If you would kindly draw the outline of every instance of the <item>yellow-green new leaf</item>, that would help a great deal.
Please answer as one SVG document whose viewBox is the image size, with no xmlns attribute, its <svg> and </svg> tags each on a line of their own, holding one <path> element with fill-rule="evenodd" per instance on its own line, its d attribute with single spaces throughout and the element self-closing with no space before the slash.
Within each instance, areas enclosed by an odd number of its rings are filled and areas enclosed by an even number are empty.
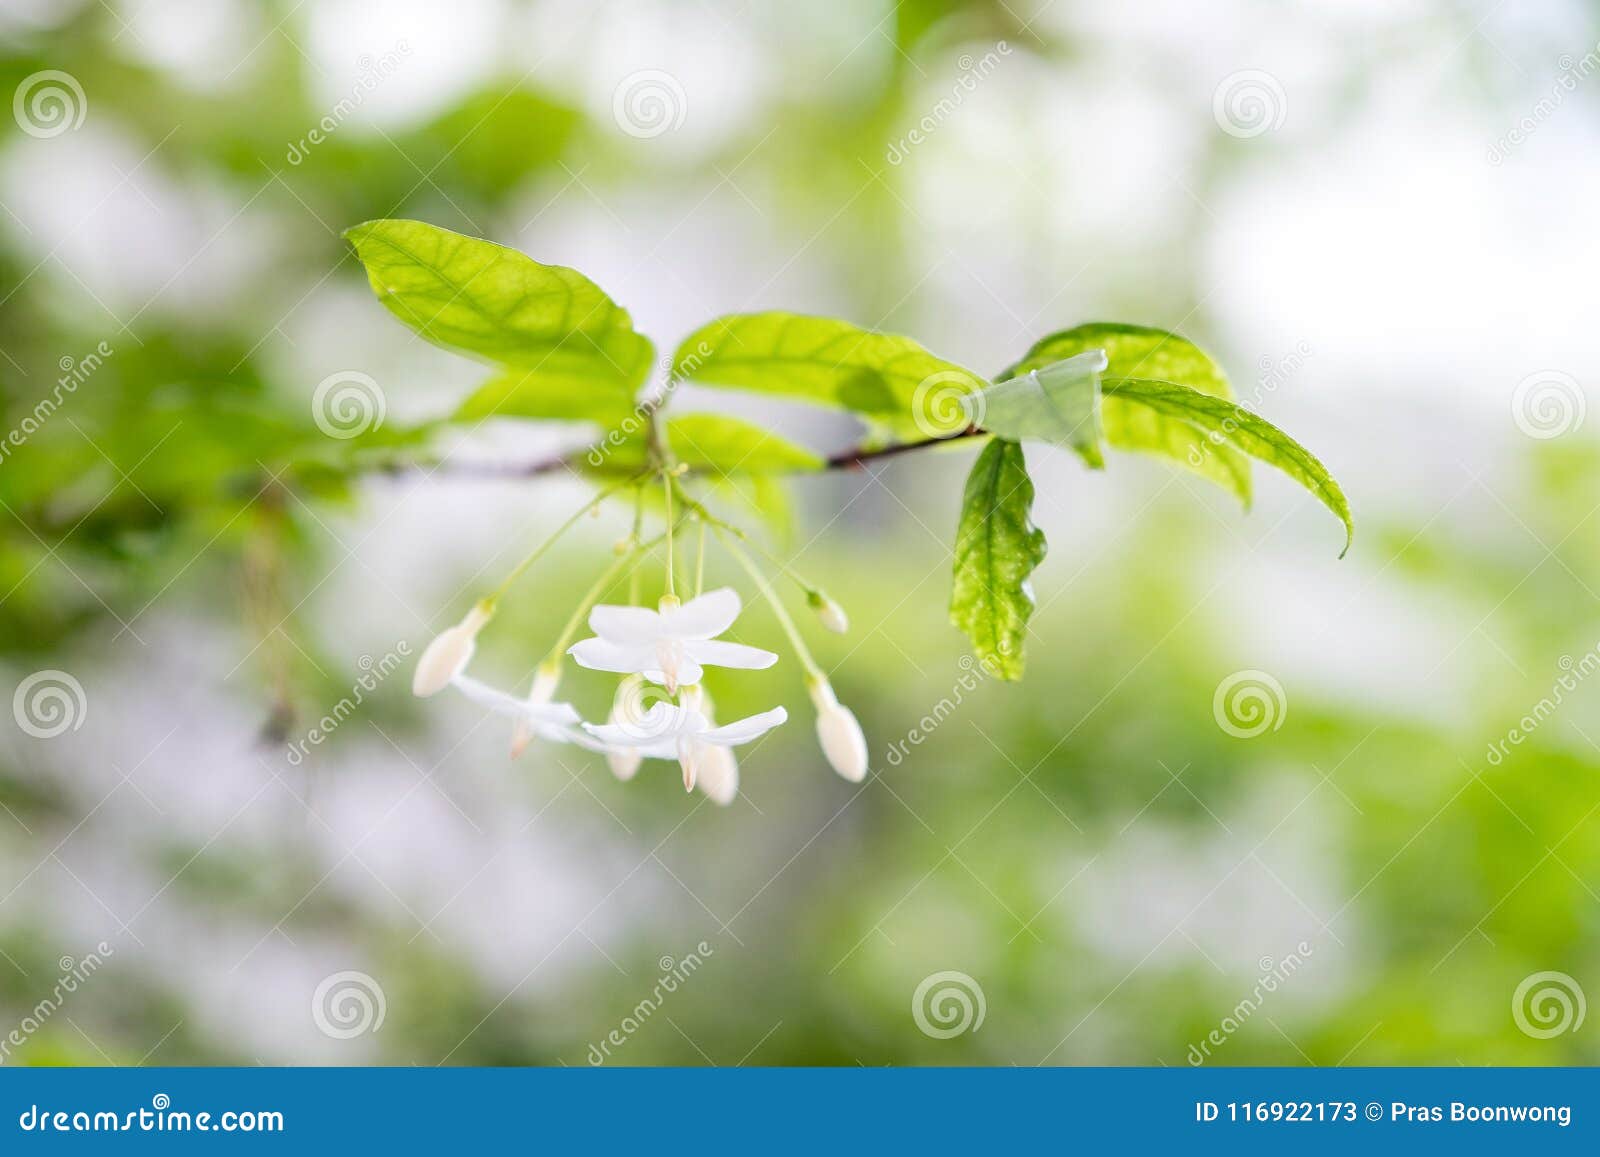
<svg viewBox="0 0 1600 1157">
<path fill-rule="evenodd" d="M 967 403 L 975 423 L 991 434 L 1014 441 L 1041 440 L 1073 449 L 1092 469 L 1104 469 L 1100 417 L 1102 402 L 1098 380 L 1108 364 L 1104 351 L 1097 349 L 1002 380 Z"/>
<path fill-rule="evenodd" d="M 730 387 L 783 396 L 854 413 L 873 426 L 897 438 L 913 440 L 959 432 L 967 426 L 960 399 L 988 385 L 981 376 L 934 355 L 909 338 L 865 330 L 844 321 L 783 312 L 727 316 L 712 322 L 684 339 L 675 356 L 674 376 L 705 385 Z"/>
<path fill-rule="evenodd" d="M 980 453 L 967 479 L 955 546 L 954 577 L 950 609 L 952 623 L 967 634 L 983 667 L 1007 681 L 1019 679 L 1023 671 L 1023 649 L 1027 622 L 1035 605 L 1029 577 L 1047 553 L 1044 535 L 1030 520 L 1034 489 L 1027 472 L 1022 447 L 1016 442 L 996 438 Z"/>
<path fill-rule="evenodd" d="M 344 233 L 365 267 L 374 293 L 394 315 L 431 343 L 519 371 L 513 378 L 517 390 L 505 390 L 499 411 L 518 413 L 517 389 L 537 393 L 600 390 L 609 406 L 620 395 L 631 396 L 649 375 L 653 354 L 651 343 L 633 329 L 630 316 L 589 279 L 569 268 L 542 264 L 513 249 L 417 221 L 385 219 L 366 222 Z M 549 402 L 536 402 L 522 409 L 535 414 Z"/>
<path fill-rule="evenodd" d="M 1042 338 L 1022 360 L 1000 377 L 1018 376 L 1091 349 L 1104 349 L 1108 360 L 1106 376 L 1165 380 L 1184 385 L 1202 393 L 1229 400 L 1234 394 L 1224 371 L 1208 354 L 1181 336 L 1161 329 L 1112 323 L 1088 323 Z M 1228 446 L 1206 448 L 1190 425 L 1145 407 L 1131 405 L 1108 395 L 1102 400 L 1101 421 L 1106 442 L 1116 448 L 1157 454 L 1179 463 L 1234 493 L 1248 509 L 1252 495 L 1249 458 Z"/>
<path fill-rule="evenodd" d="M 1346 552 L 1353 538 L 1353 522 L 1349 504 L 1337 482 L 1317 458 L 1279 428 L 1235 402 L 1219 398 L 1176 383 L 1148 379 L 1105 378 L 1101 385 L 1108 404 L 1113 398 L 1190 426 L 1200 438 L 1202 453 L 1243 452 L 1281 470 L 1309 490 L 1340 519 L 1346 530 Z"/>
</svg>

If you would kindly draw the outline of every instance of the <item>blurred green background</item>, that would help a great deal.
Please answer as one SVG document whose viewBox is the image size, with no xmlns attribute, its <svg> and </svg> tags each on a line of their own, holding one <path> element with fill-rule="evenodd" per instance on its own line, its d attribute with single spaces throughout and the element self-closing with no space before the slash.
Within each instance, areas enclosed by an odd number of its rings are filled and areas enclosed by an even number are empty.
<svg viewBox="0 0 1600 1157">
<path fill-rule="evenodd" d="M 11 439 L 0 462 L 0 688 L 19 695 L 0 735 L 0 1031 L 5 1063 L 585 1063 L 640 1064 L 1173 1064 L 1368 1064 L 1589 1064 L 1600 1056 L 1600 1025 L 1578 1014 L 1600 987 L 1600 688 L 1585 681 L 1600 641 L 1599 456 L 1583 404 L 1600 359 L 1592 308 L 1600 14 L 1593 5 L 1243 3 L 1117 7 L 1062 0 L 871 3 L 319 3 L 9 0 L 0 5 L 0 76 L 15 99 L 0 154 L 0 398 Z M 1248 516 L 1193 476 L 1122 454 L 1094 475 L 1065 453 L 1029 448 L 1049 545 L 1023 684 L 971 683 L 965 640 L 946 623 L 949 555 L 967 449 L 903 457 L 793 485 L 793 527 L 773 545 L 847 605 L 854 631 L 814 643 L 868 733 L 874 773 L 857 787 L 822 762 L 795 663 L 713 688 L 725 718 L 786 702 L 792 722 L 741 755 L 743 792 L 726 810 L 684 793 L 667 763 L 618 784 L 601 759 L 543 745 L 510 763 L 504 727 L 459 698 L 411 699 L 408 662 L 299 762 L 290 748 L 402 642 L 414 653 L 588 492 L 578 479 L 474 476 L 582 444 L 593 431 L 521 422 L 432 430 L 484 374 L 414 338 L 376 304 L 339 231 L 377 216 L 414 216 L 584 270 L 664 349 L 716 314 L 773 307 L 837 314 L 995 372 L 1048 332 L 1091 319 L 1176 328 L 1220 357 L 1242 398 L 1318 452 L 1347 489 L 1358 525 L 1348 558 L 1325 510 L 1264 468 Z M 539 565 L 485 636 L 473 671 L 507 686 L 546 649 L 628 518 L 612 510 Z M 318 383 L 357 373 L 381 388 L 385 424 L 359 445 L 325 435 L 313 416 Z M 1264 673 L 1272 726 L 1246 739 L 1220 726 L 1214 700 L 1236 672 Z M 742 405 L 824 451 L 853 444 L 847 418 Z M 562 688 L 595 716 L 611 680 L 577 671 Z M 738 637 L 783 649 L 769 614 L 752 605 Z M 26 716 L 47 672 L 66 716 Z M 28 103 L 41 82 L 63 93 L 65 124 Z M 933 735 L 891 762 L 888 752 L 937 712 Z M 688 386 L 676 405 L 736 405 Z"/>
</svg>

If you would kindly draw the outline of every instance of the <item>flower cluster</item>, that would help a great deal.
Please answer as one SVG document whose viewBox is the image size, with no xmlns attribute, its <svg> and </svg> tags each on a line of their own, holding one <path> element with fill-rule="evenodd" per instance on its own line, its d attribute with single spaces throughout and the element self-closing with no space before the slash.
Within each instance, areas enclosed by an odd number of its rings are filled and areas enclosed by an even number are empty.
<svg viewBox="0 0 1600 1157">
<path fill-rule="evenodd" d="M 424 651 L 414 673 L 413 692 L 426 698 L 451 685 L 473 701 L 513 720 L 512 755 L 517 756 L 533 738 L 574 745 L 604 754 L 613 773 L 621 780 L 633 779 L 645 758 L 678 761 L 686 791 L 699 786 L 712 801 L 726 805 L 737 795 L 739 774 L 732 747 L 753 741 L 788 719 L 782 706 L 722 725 L 716 723 L 711 698 L 701 684 L 705 666 L 752 670 L 770 668 L 779 658 L 772 652 L 718 638 L 731 628 L 743 608 L 738 592 L 724 586 L 681 603 L 669 592 L 654 610 L 640 605 L 596 605 L 588 607 L 587 624 L 595 634 L 564 649 L 566 638 L 538 668 L 528 695 L 520 699 L 466 675 L 478 634 L 494 614 L 494 597 L 478 602 L 462 621 L 441 633 Z M 817 710 L 816 730 L 824 755 L 841 776 L 858 783 L 868 771 L 865 738 L 854 715 L 839 703 L 826 677 L 802 649 L 808 686 Z M 570 703 L 555 701 L 563 653 L 585 668 L 624 675 L 605 724 L 587 723 Z M 826 596 L 810 592 L 826 626 L 839 630 L 845 622 L 843 611 Z M 775 601 L 781 620 L 797 644 L 792 625 Z M 620 555 L 632 556 L 632 541 Z"/>
</svg>

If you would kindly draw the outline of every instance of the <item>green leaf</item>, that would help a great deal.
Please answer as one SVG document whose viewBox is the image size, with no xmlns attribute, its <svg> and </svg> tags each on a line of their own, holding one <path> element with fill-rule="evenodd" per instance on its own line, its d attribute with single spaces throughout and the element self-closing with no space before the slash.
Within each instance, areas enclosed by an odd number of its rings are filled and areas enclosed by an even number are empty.
<svg viewBox="0 0 1600 1157">
<path fill-rule="evenodd" d="M 431 343 L 521 371 L 513 388 L 502 383 L 504 411 L 534 413 L 553 404 L 555 393 L 565 390 L 600 390 L 612 405 L 619 394 L 630 398 L 649 375 L 654 347 L 633 329 L 629 315 L 583 275 L 564 267 L 541 264 L 515 250 L 416 221 L 384 219 L 366 222 L 345 232 L 365 266 L 371 286 L 381 302 L 402 321 Z"/>
<path fill-rule="evenodd" d="M 667 419 L 664 424 L 666 441 L 677 459 L 695 470 L 714 475 L 765 474 L 820 470 L 824 464 L 822 457 L 751 422 L 709 413 L 693 413 Z M 625 425 L 592 448 L 588 456 L 591 465 L 607 464 L 614 469 L 642 469 L 648 462 L 643 418 L 632 427 Z"/>
<path fill-rule="evenodd" d="M 544 370 L 507 369 L 490 378 L 475 390 L 449 418 L 455 422 L 476 422 L 492 418 L 513 418 L 593 422 L 612 430 L 622 426 L 637 408 L 633 390 L 599 383 L 573 384 L 551 379 Z"/>
<path fill-rule="evenodd" d="M 1014 441 L 1037 439 L 1072 448 L 1091 468 L 1104 469 L 1100 415 L 1101 403 L 1100 374 L 1108 365 L 1104 351 L 1092 350 L 1000 382 L 970 400 L 967 407 L 973 423 L 998 436 Z"/>
<path fill-rule="evenodd" d="M 675 356 L 674 376 L 705 385 L 730 387 L 795 398 L 812 404 L 850 411 L 880 430 L 905 440 L 956 434 L 967 424 L 959 399 L 986 386 L 983 377 L 936 356 L 908 338 L 868 331 L 840 320 L 779 312 L 728 316 L 712 322 L 684 339 Z"/>
<path fill-rule="evenodd" d="M 1154 379 L 1178 383 L 1214 397 L 1233 398 L 1233 391 L 1223 370 L 1208 354 L 1181 336 L 1156 328 L 1110 323 L 1089 323 L 1042 338 L 1023 359 L 1000 378 L 1024 374 L 1091 349 L 1103 349 L 1108 357 L 1107 376 Z M 1248 507 L 1252 498 L 1249 458 L 1228 446 L 1206 448 L 1203 441 L 1197 442 L 1193 428 L 1186 423 L 1106 395 L 1102 405 L 1102 423 L 1106 441 L 1116 448 L 1157 454 L 1173 460 L 1231 491 Z"/>
<path fill-rule="evenodd" d="M 1216 453 L 1234 448 L 1280 469 L 1311 492 L 1340 519 L 1346 530 L 1345 554 L 1353 538 L 1353 520 L 1347 499 L 1322 462 L 1283 431 L 1235 402 L 1212 396 L 1176 383 L 1149 379 L 1107 378 L 1101 384 L 1108 402 L 1114 398 L 1190 426 L 1202 435 L 1202 453 Z"/>
<path fill-rule="evenodd" d="M 1023 669 L 1023 648 L 1026 624 L 1035 606 L 1029 576 L 1046 555 L 1044 535 L 1030 521 L 1034 491 L 1019 443 L 996 438 L 979 455 L 967 480 L 955 546 L 954 578 L 950 610 L 952 623 L 968 635 L 983 666 L 1005 680 L 1020 679 Z"/>
</svg>

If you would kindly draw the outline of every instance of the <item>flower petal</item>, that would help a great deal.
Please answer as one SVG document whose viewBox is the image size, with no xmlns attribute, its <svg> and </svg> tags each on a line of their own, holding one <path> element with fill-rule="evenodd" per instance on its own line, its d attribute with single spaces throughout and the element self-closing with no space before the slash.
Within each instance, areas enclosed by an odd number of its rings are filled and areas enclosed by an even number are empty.
<svg viewBox="0 0 1600 1157">
<path fill-rule="evenodd" d="M 775 653 L 747 645 L 715 640 L 695 640 L 684 643 L 685 655 L 704 664 L 733 668 L 762 669 L 772 666 L 779 659 Z M 692 682 L 685 677 L 684 682 Z"/>
<path fill-rule="evenodd" d="M 591 611 L 587 622 L 597 636 L 614 643 L 634 646 L 652 644 L 667 633 L 665 616 L 646 607 L 626 605 L 597 605 Z"/>
<path fill-rule="evenodd" d="M 577 723 L 581 717 L 569 703 L 529 704 L 526 700 L 505 693 L 465 675 L 458 675 L 451 683 L 471 700 L 489 708 L 497 713 L 538 725 L 558 727 Z"/>
<path fill-rule="evenodd" d="M 676 685 L 681 687 L 699 683 L 703 675 L 703 667 L 691 658 L 686 657 L 679 660 L 676 672 Z M 668 683 L 665 672 L 660 669 L 659 659 L 653 656 L 647 661 L 652 665 L 640 672 L 648 681 L 666 686 Z"/>
<path fill-rule="evenodd" d="M 585 746 L 591 749 L 604 751 L 623 750 L 633 751 L 647 758 L 678 760 L 677 740 L 675 736 L 648 738 L 635 735 L 622 728 L 607 724 L 600 725 L 585 723 L 581 726 L 587 733 Z"/>
<path fill-rule="evenodd" d="M 681 639 L 711 639 L 727 630 L 738 617 L 742 605 L 739 595 L 731 588 L 719 588 L 691 600 L 674 609 L 664 612 L 660 616 L 669 635 Z"/>
<path fill-rule="evenodd" d="M 596 753 L 607 753 L 610 749 L 581 730 L 578 726 L 565 724 L 561 725 L 536 724 L 534 729 L 537 736 L 544 741 L 572 744 Z"/>
<path fill-rule="evenodd" d="M 619 673 L 639 673 L 659 666 L 654 645 L 622 645 L 597 637 L 583 640 L 572 646 L 568 652 L 580 665 L 590 669 Z"/>
<path fill-rule="evenodd" d="M 701 742 L 730 746 L 751 741 L 787 720 L 786 708 L 780 707 L 716 728 L 701 732 L 698 737 Z"/>
</svg>

